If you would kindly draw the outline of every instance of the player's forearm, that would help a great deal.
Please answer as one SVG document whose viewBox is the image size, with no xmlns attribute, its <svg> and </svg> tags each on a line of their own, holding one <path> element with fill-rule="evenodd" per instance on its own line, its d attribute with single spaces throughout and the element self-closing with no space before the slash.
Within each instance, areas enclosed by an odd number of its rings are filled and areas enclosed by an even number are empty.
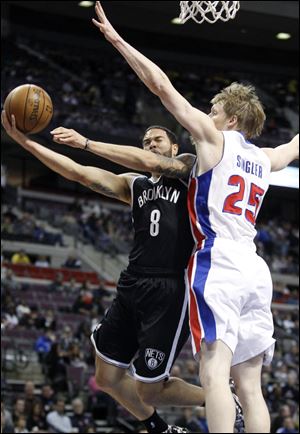
<svg viewBox="0 0 300 434">
<path fill-rule="evenodd" d="M 176 178 L 181 177 L 186 177 L 189 172 L 189 168 L 183 163 L 173 158 L 166 157 L 131 146 L 126 146 L 106 143 L 93 141 L 89 141 L 88 149 L 90 152 L 131 169 L 141 171 L 163 174 L 167 176 Z"/>
<path fill-rule="evenodd" d="M 112 42 L 114 46 L 120 53 L 142 81 L 154 94 L 159 95 L 162 89 L 170 83 L 170 82 L 166 74 L 155 64 L 145 56 L 138 51 L 120 37 L 118 39 Z"/>
<path fill-rule="evenodd" d="M 135 147 L 131 146 L 126 146 L 95 141 L 89 141 L 88 145 L 87 150 L 94 154 L 126 167 L 131 169 L 145 171 L 149 171 L 149 164 L 151 164 L 152 157 L 151 153 Z"/>
<path fill-rule="evenodd" d="M 293 160 L 299 159 L 299 135 L 297 134 L 289 143 L 279 146 L 275 149 L 277 164 L 277 165 L 279 169 L 280 170 L 284 168 L 290 164 Z"/>
<path fill-rule="evenodd" d="M 45 147 L 30 139 L 26 138 L 26 139 L 21 145 L 32 154 L 37 158 L 44 164 L 52 170 L 64 177 L 70 180 L 75 181 L 79 181 L 80 177 L 80 165 L 75 162 L 69 158 L 63 155 L 57 153 Z"/>
<path fill-rule="evenodd" d="M 291 141 L 292 154 L 293 160 L 298 159 L 299 159 L 299 134 L 297 134 Z"/>
</svg>

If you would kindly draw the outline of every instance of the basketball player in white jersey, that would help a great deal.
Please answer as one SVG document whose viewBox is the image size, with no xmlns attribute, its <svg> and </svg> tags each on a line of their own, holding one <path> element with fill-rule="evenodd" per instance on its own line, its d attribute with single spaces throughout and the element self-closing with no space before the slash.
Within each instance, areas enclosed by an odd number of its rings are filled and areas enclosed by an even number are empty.
<svg viewBox="0 0 300 434">
<path fill-rule="evenodd" d="M 197 159 L 190 180 L 188 203 L 192 228 L 198 249 L 189 261 L 188 276 L 190 287 L 190 323 L 195 357 L 200 357 L 200 381 L 205 390 L 207 418 L 210 432 L 233 433 L 235 413 L 233 400 L 229 386 L 229 375 L 233 377 L 245 416 L 246 433 L 270 433 L 270 416 L 261 391 L 261 365 L 270 363 L 274 352 L 273 324 L 271 310 L 272 285 L 270 272 L 265 262 L 256 254 L 253 240 L 255 236 L 255 220 L 269 185 L 270 172 L 280 170 L 299 157 L 299 136 L 294 137 L 290 142 L 275 148 L 257 148 L 248 140 L 261 134 L 265 118 L 264 111 L 253 87 L 233 83 L 213 98 L 211 113 L 207 115 L 194 107 L 174 88 L 166 75 L 161 69 L 122 39 L 106 18 L 100 2 L 96 2 L 96 12 L 98 20 L 92 20 L 106 38 L 123 56 L 147 87 L 158 96 L 163 104 L 191 134 L 196 147 Z"/>
</svg>

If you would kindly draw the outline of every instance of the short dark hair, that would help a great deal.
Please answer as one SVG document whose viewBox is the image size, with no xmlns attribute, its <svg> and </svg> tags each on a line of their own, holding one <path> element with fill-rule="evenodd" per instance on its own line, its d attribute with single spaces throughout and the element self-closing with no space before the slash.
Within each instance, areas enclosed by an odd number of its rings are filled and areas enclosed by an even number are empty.
<svg viewBox="0 0 300 434">
<path fill-rule="evenodd" d="M 175 133 L 168 129 L 168 128 L 158 125 L 151 125 L 145 130 L 144 135 L 150 130 L 155 129 L 160 129 L 165 131 L 172 145 L 173 144 L 178 144 L 178 139 Z"/>
</svg>

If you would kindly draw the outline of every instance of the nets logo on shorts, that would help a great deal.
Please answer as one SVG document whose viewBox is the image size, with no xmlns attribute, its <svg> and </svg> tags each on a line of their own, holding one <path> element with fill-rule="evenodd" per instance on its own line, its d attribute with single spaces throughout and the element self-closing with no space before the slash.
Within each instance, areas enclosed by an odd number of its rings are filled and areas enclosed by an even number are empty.
<svg viewBox="0 0 300 434">
<path fill-rule="evenodd" d="M 165 357 L 165 353 L 162 352 L 155 349 L 149 348 L 148 347 L 145 351 L 145 360 L 147 365 L 149 369 L 153 370 L 160 366 L 162 363 Z"/>
</svg>

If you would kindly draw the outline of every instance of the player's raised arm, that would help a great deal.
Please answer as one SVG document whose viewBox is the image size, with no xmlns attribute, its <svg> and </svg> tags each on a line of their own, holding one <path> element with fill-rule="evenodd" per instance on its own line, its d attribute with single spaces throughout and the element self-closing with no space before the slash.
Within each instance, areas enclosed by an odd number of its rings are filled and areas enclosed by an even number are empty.
<svg viewBox="0 0 300 434">
<path fill-rule="evenodd" d="M 55 152 L 30 139 L 16 128 L 15 118 L 12 114 L 12 124 L 9 123 L 6 113 L 2 110 L 2 124 L 8 135 L 14 139 L 18 143 L 37 158 L 44 164 L 51 169 L 62 176 L 72 181 L 76 181 L 89 188 L 97 192 L 120 200 L 127 203 L 131 202 L 130 181 L 134 175 L 133 174 L 121 175 L 116 175 L 110 172 L 94 167 L 80 165 L 71 159 L 65 156 Z"/>
<path fill-rule="evenodd" d="M 213 122 L 208 115 L 192 106 L 174 87 L 165 73 L 159 67 L 122 39 L 108 20 L 99 1 L 97 1 L 95 8 L 98 20 L 93 19 L 93 22 L 104 35 L 107 40 L 119 51 L 146 86 L 156 95 L 160 98 L 164 106 L 171 112 L 181 125 L 189 131 L 194 137 L 199 139 L 204 142 L 220 145 L 223 141 L 222 134 L 217 130 Z"/>
<path fill-rule="evenodd" d="M 113 144 L 90 140 L 86 138 L 74 130 L 62 127 L 58 127 L 51 131 L 54 141 L 58 143 L 65 144 L 69 146 L 89 151 L 101 157 L 134 170 L 163 174 L 169 177 L 176 178 L 186 178 L 189 174 L 195 159 L 194 155 L 188 154 L 182 155 L 176 158 L 170 158 L 131 146 Z"/>
<path fill-rule="evenodd" d="M 299 158 L 299 134 L 297 134 L 291 141 L 285 144 L 278 146 L 275 148 L 263 148 L 264 152 L 266 153 L 269 158 L 271 162 L 271 171 L 278 171 L 283 169 L 289 165 L 292 161 Z"/>
</svg>

